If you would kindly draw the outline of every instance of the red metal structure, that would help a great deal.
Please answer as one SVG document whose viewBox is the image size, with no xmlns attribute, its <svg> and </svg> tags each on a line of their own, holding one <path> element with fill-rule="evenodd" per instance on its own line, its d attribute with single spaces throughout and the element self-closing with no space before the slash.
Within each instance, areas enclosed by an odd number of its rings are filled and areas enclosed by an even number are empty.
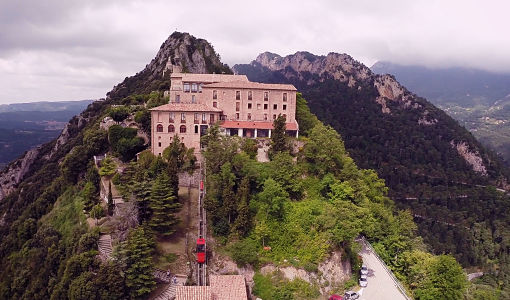
<svg viewBox="0 0 510 300">
<path fill-rule="evenodd" d="M 205 239 L 201 238 L 200 238 L 198 239 L 197 240 L 197 246 L 196 250 L 197 254 L 197 261 L 200 265 L 201 264 L 205 263 L 206 256 L 205 249 Z"/>
<path fill-rule="evenodd" d="M 203 192 L 204 186 L 204 182 L 202 181 L 200 181 L 200 190 L 202 190 Z"/>
</svg>

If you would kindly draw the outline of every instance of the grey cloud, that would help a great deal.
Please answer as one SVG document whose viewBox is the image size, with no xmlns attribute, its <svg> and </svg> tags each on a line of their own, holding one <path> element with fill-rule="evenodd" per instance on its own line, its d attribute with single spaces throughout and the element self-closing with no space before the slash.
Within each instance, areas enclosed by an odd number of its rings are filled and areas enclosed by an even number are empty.
<svg viewBox="0 0 510 300">
<path fill-rule="evenodd" d="M 0 102 L 36 100 L 64 100 L 102 97 L 114 84 L 142 69 L 155 55 L 161 44 L 174 30 L 185 31 L 211 42 L 224 61 L 230 65 L 250 62 L 261 52 L 270 51 L 284 55 L 303 50 L 318 54 L 333 52 L 347 53 L 369 66 L 377 60 L 387 60 L 404 64 L 418 64 L 437 67 L 462 66 L 510 72 L 510 41 L 506 32 L 510 25 L 510 20 L 506 15 L 510 8 L 510 3 L 494 0 L 483 1 L 467 0 L 440 1 L 436 0 L 393 0 L 383 1 L 361 0 L 330 0 L 301 2 L 295 1 L 271 1 L 263 0 L 254 2 L 226 0 L 189 2 L 161 0 L 144 1 L 138 0 L 44 0 L 0 1 Z"/>
</svg>

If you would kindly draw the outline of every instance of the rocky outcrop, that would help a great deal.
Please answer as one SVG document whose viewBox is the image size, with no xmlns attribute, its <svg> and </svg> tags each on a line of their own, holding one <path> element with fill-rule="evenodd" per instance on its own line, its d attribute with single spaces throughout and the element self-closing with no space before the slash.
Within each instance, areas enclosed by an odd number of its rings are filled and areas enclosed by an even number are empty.
<svg viewBox="0 0 510 300">
<path fill-rule="evenodd" d="M 452 147 L 456 149 L 459 154 L 472 168 L 476 172 L 484 176 L 487 176 L 487 169 L 483 162 L 482 158 L 477 151 L 475 152 L 470 150 L 469 146 L 464 142 L 457 142 L 451 141 L 450 143 Z"/>
<path fill-rule="evenodd" d="M 39 153 L 39 147 L 30 150 L 25 153 L 22 157 L 14 161 L 7 166 L 0 174 L 0 201 L 12 192 L 23 179 L 30 169 L 30 167 L 37 157 Z"/>
<path fill-rule="evenodd" d="M 109 98 L 116 99 L 122 98 L 134 93 L 148 93 L 154 90 L 164 90 L 168 88 L 169 80 L 168 76 L 176 65 L 182 72 L 197 73 L 233 73 L 226 64 L 221 63 L 219 55 L 215 51 L 213 47 L 205 40 L 196 38 L 188 33 L 173 32 L 161 46 L 155 58 L 140 72 L 133 76 L 127 78 L 121 83 L 115 86 L 107 95 Z"/>
<path fill-rule="evenodd" d="M 341 284 L 349 279 L 351 275 L 351 267 L 349 261 L 341 261 L 341 253 L 335 250 L 328 259 L 318 265 L 318 272 L 311 272 L 291 266 L 277 267 L 271 264 L 265 266 L 260 269 L 260 271 L 263 275 L 279 272 L 287 279 L 291 281 L 297 278 L 312 284 L 316 284 L 319 286 L 321 295 L 328 295 L 333 289 L 338 288 Z"/>
</svg>

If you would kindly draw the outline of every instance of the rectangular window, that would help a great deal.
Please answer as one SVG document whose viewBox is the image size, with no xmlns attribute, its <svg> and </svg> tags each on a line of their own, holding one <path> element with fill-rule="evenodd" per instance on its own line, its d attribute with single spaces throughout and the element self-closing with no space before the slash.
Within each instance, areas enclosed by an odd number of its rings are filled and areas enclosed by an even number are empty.
<svg viewBox="0 0 510 300">
<path fill-rule="evenodd" d="M 284 104 L 283 106 L 283 110 L 286 110 L 287 106 L 287 105 Z"/>
<path fill-rule="evenodd" d="M 196 103 L 196 96 L 194 95 L 192 95 L 192 103 Z"/>
<path fill-rule="evenodd" d="M 183 84 L 184 88 L 184 92 L 190 92 L 190 83 L 185 83 Z"/>
<path fill-rule="evenodd" d="M 191 86 L 191 92 L 197 93 L 196 92 L 198 91 L 198 87 L 197 83 L 192 83 Z"/>
<path fill-rule="evenodd" d="M 236 119 L 239 120 L 239 115 L 240 117 L 239 113 L 236 113 Z"/>
<path fill-rule="evenodd" d="M 217 108 L 217 103 L 215 100 L 213 103 L 213 107 Z"/>
<path fill-rule="evenodd" d="M 240 91 L 236 91 L 236 100 L 240 100 L 241 99 L 241 95 Z"/>
<path fill-rule="evenodd" d="M 211 124 L 215 122 L 215 118 L 214 114 L 210 114 L 210 122 Z"/>
<path fill-rule="evenodd" d="M 206 123 L 206 115 L 204 112 L 202 115 L 202 123 Z"/>
<path fill-rule="evenodd" d="M 199 132 L 199 126 L 197 125 L 195 125 L 195 134 L 198 134 Z"/>
<path fill-rule="evenodd" d="M 252 91 L 248 91 L 248 100 L 252 100 Z"/>
<path fill-rule="evenodd" d="M 268 92 L 264 92 L 264 101 L 268 101 Z"/>
<path fill-rule="evenodd" d="M 158 142 L 158 147 L 161 147 L 161 142 Z"/>
<path fill-rule="evenodd" d="M 174 112 L 170 112 L 169 117 L 169 122 L 172 123 L 174 122 L 175 116 Z"/>
<path fill-rule="evenodd" d="M 185 123 L 186 122 L 186 118 L 185 113 L 181 113 L 181 123 Z"/>
<path fill-rule="evenodd" d="M 180 103 L 180 95 L 177 94 L 175 100 L 176 103 Z"/>
<path fill-rule="evenodd" d="M 252 109 L 252 103 L 248 103 L 248 109 Z"/>
<path fill-rule="evenodd" d="M 286 102 L 287 100 L 287 93 L 283 93 L 283 101 Z"/>
<path fill-rule="evenodd" d="M 201 82 L 198 86 L 198 89 L 199 93 L 202 93 L 202 89 L 203 85 Z"/>
<path fill-rule="evenodd" d="M 261 104 L 257 104 L 257 110 L 260 110 L 261 108 Z"/>
<path fill-rule="evenodd" d="M 213 90 L 213 99 L 217 99 L 217 91 L 215 90 Z"/>
<path fill-rule="evenodd" d="M 273 120 L 277 119 L 276 118 L 276 114 L 273 114 Z"/>
<path fill-rule="evenodd" d="M 276 104 L 274 104 L 273 107 L 274 110 L 277 110 L 278 105 Z"/>
<path fill-rule="evenodd" d="M 196 113 L 194 115 L 194 123 L 197 124 L 199 123 L 199 115 L 200 114 Z"/>
<path fill-rule="evenodd" d="M 236 111 L 240 111 L 240 102 L 236 102 Z"/>
<path fill-rule="evenodd" d="M 248 113 L 247 115 L 247 119 L 250 120 L 251 120 L 251 113 Z"/>
<path fill-rule="evenodd" d="M 268 115 L 266 114 L 264 114 L 264 121 L 267 121 L 268 119 Z"/>
<path fill-rule="evenodd" d="M 264 110 L 267 110 L 268 108 L 268 104 L 264 104 Z"/>
</svg>

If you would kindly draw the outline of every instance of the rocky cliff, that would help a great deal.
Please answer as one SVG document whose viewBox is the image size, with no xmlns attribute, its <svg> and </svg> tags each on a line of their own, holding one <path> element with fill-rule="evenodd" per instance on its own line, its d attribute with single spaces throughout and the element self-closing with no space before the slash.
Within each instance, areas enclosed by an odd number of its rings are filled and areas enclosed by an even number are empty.
<svg viewBox="0 0 510 300">
<path fill-rule="evenodd" d="M 115 86 L 107 95 L 110 99 L 119 99 L 132 94 L 139 94 L 148 93 L 154 90 L 166 90 L 169 86 L 169 75 L 172 70 L 172 66 L 179 66 L 182 72 L 197 73 L 224 73 L 231 74 L 232 72 L 226 64 L 221 63 L 219 55 L 215 51 L 211 44 L 205 40 L 196 38 L 188 33 L 174 32 L 161 46 L 155 57 L 144 69 L 133 76 L 126 77 L 124 81 Z"/>
</svg>

